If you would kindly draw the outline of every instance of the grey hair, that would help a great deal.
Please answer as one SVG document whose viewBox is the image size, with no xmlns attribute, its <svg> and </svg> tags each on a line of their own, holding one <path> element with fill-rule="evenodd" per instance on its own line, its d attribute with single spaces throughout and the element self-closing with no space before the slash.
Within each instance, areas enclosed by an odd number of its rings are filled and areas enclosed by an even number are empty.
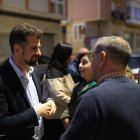
<svg viewBox="0 0 140 140">
<path fill-rule="evenodd" d="M 115 36 L 111 36 L 109 37 L 103 37 L 98 39 L 95 45 L 96 51 L 106 51 L 108 56 L 112 62 L 116 63 L 120 63 L 120 62 L 124 64 L 126 66 L 128 63 L 129 59 L 131 55 L 131 51 L 129 43 L 124 39 L 121 37 Z"/>
</svg>

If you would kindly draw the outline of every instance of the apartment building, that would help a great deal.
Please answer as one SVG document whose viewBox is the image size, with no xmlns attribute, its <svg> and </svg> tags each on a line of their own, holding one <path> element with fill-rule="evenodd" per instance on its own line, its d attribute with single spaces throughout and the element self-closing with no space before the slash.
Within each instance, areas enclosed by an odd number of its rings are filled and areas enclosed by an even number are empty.
<svg viewBox="0 0 140 140">
<path fill-rule="evenodd" d="M 140 51 L 140 0 L 69 0 L 68 3 L 68 18 L 66 23 L 67 31 L 67 41 L 72 43 L 75 51 L 80 47 L 86 46 L 87 48 L 91 49 L 95 42 L 98 37 L 115 35 L 116 36 L 121 36 L 125 38 L 130 44 L 133 52 L 135 53 L 139 53 Z"/>
<path fill-rule="evenodd" d="M 65 10 L 66 0 L 0 0 L 0 62 L 2 61 L 11 55 L 11 51 L 9 45 L 9 39 L 8 41 L 9 36 L 9 32 L 10 32 L 12 27 L 17 24 L 27 22 L 32 24 L 43 30 L 44 35 L 43 36 L 41 40 L 42 44 L 41 50 L 43 55 L 45 55 L 50 56 L 52 52 L 54 45 L 58 43 L 62 39 L 61 28 L 61 20 L 65 18 L 66 14 Z"/>
</svg>

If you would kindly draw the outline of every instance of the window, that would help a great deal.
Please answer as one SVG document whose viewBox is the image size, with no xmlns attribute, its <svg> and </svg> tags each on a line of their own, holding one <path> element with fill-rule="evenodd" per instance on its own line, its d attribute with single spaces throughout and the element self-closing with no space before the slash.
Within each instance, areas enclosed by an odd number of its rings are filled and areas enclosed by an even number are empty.
<svg viewBox="0 0 140 140">
<path fill-rule="evenodd" d="M 126 19 L 128 19 L 128 21 L 131 17 L 131 7 L 127 7 L 126 10 L 127 15 L 126 13 Z"/>
<path fill-rule="evenodd" d="M 83 39 L 83 35 L 85 34 L 85 24 L 83 23 L 76 23 L 78 24 L 74 24 L 73 27 L 73 36 L 75 41 L 77 41 Z"/>
<path fill-rule="evenodd" d="M 111 10 L 112 14 L 112 18 L 116 20 L 124 20 L 124 13 L 122 5 L 124 5 L 122 3 L 124 2 L 120 1 L 117 1 L 113 0 L 111 4 L 111 8 L 112 12 Z"/>
<path fill-rule="evenodd" d="M 135 43 L 136 46 L 134 47 L 138 50 L 140 50 L 140 33 L 136 33 L 136 41 L 135 39 L 136 45 Z"/>
<path fill-rule="evenodd" d="M 63 0 L 51 0 L 51 8 L 50 12 L 55 13 L 59 15 L 64 15 L 65 13 L 65 1 Z"/>
<path fill-rule="evenodd" d="M 137 8 L 135 7 L 132 9 L 134 10 L 134 14 L 132 15 L 134 15 L 134 19 L 137 20 L 137 16 L 138 18 L 137 13 Z"/>
<path fill-rule="evenodd" d="M 128 41 L 131 48 L 132 50 L 134 47 L 134 34 L 129 32 L 126 32 L 124 36 L 127 41 Z"/>
<path fill-rule="evenodd" d="M 2 3 L 7 6 L 19 8 L 25 8 L 25 1 L 23 0 L 3 0 L 3 2 Z"/>
<path fill-rule="evenodd" d="M 3 33 L 1 33 L 0 36 L 0 51 L 1 49 L 0 54 L 1 58 L 0 56 L 0 62 L 4 60 L 10 56 L 11 55 L 11 51 L 9 45 L 9 34 Z"/>
<path fill-rule="evenodd" d="M 29 0 L 29 9 L 36 11 L 45 12 L 47 12 L 48 6 L 47 0 Z"/>
<path fill-rule="evenodd" d="M 128 23 L 133 23 L 140 24 L 140 3 L 139 3 L 136 1 L 127 1 L 126 6 L 126 19 Z"/>
<path fill-rule="evenodd" d="M 78 26 L 77 25 L 73 25 L 73 34 L 74 40 L 78 40 L 79 38 L 78 30 Z"/>
<path fill-rule="evenodd" d="M 47 34 L 45 32 L 41 38 L 41 51 L 42 55 L 46 55 L 50 57 L 50 56 L 52 53 L 54 45 L 54 34 Z"/>
<path fill-rule="evenodd" d="M 140 22 L 140 9 L 138 9 L 138 19 Z"/>
</svg>

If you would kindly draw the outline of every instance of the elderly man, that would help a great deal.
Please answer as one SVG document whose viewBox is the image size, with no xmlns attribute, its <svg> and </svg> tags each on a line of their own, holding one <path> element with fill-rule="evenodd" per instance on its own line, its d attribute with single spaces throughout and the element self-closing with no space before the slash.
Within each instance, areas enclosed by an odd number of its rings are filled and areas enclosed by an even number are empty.
<svg viewBox="0 0 140 140">
<path fill-rule="evenodd" d="M 92 55 L 93 59 L 92 62 L 92 66 L 94 74 L 98 83 L 98 86 L 92 89 L 85 94 L 78 100 L 79 104 L 74 117 L 65 133 L 61 136 L 60 140 L 140 140 L 140 86 L 125 76 L 125 69 L 129 60 L 131 52 L 128 42 L 123 39 L 119 37 L 112 36 L 110 37 L 105 37 L 99 38 L 93 48 Z"/>
</svg>

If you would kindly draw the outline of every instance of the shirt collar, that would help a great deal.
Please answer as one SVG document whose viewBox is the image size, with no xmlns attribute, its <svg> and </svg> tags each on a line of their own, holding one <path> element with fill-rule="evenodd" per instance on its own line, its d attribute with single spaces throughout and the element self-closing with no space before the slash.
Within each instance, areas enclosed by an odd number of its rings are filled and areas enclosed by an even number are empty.
<svg viewBox="0 0 140 140">
<path fill-rule="evenodd" d="M 19 78 L 21 77 L 25 77 L 22 72 L 17 66 L 14 62 L 12 56 L 9 58 L 9 62 L 11 66 L 12 66 Z M 31 66 L 28 68 L 29 74 L 33 74 L 32 73 L 34 70 L 35 69 Z"/>
<path fill-rule="evenodd" d="M 103 76 L 99 79 L 99 84 L 108 79 L 113 78 L 119 77 L 126 76 L 126 75 L 124 71 L 118 71 L 120 72 L 115 72 L 109 73 Z"/>
</svg>

